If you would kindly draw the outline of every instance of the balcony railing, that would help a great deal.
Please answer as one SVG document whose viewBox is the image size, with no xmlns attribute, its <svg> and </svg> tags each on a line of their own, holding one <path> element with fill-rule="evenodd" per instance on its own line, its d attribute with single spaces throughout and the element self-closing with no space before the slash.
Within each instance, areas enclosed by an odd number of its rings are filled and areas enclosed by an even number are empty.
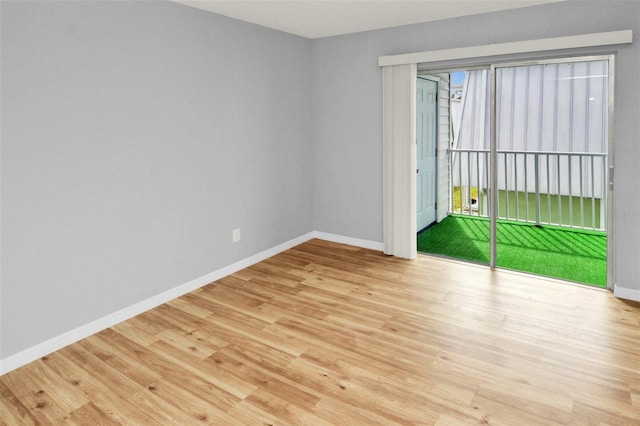
<svg viewBox="0 0 640 426">
<path fill-rule="evenodd" d="M 607 154 L 601 153 L 497 150 L 498 184 L 498 218 L 518 221 L 585 229 L 606 230 L 606 192 Z M 450 149 L 450 212 L 488 217 L 490 209 L 488 191 L 490 179 L 489 171 L 490 151 L 483 149 Z"/>
</svg>

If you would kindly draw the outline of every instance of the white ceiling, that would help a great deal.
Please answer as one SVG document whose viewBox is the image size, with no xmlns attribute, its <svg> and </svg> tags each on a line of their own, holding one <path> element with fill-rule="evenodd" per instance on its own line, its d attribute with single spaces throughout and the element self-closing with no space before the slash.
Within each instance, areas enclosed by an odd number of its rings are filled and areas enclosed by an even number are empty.
<svg viewBox="0 0 640 426">
<path fill-rule="evenodd" d="M 260 0 L 235 0 L 231 1 L 203 0 L 173 0 L 175 2 L 304 37 L 311 39 L 370 30 L 438 20 L 536 5 L 565 0 L 387 0 L 381 1 L 359 0 L 352 1 L 336 0 L 288 0 L 282 1 Z"/>
</svg>

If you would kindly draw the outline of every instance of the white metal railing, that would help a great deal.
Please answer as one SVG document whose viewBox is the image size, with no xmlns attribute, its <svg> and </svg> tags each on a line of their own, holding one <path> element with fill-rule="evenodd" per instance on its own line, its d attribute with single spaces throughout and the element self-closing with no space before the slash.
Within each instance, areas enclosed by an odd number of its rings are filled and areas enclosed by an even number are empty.
<svg viewBox="0 0 640 426">
<path fill-rule="evenodd" d="M 498 150 L 498 198 L 498 218 L 535 223 L 596 230 L 606 230 L 606 199 L 607 155 L 602 153 Z M 488 217 L 490 209 L 488 192 L 490 153 L 489 149 L 450 149 L 450 212 Z"/>
</svg>

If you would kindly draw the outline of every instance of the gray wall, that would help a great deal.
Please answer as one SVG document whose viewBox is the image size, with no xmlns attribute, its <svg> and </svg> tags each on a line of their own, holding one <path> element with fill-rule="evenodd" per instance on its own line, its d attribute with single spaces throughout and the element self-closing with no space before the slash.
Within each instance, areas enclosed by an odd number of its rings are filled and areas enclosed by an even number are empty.
<svg viewBox="0 0 640 426">
<path fill-rule="evenodd" d="M 640 77 L 640 1 L 611 2 L 568 1 L 560 3 L 410 26 L 314 40 L 312 64 L 313 73 L 312 90 L 314 185 L 314 230 L 382 242 L 382 110 L 381 71 L 377 64 L 378 56 L 514 41 L 619 30 L 632 28 L 636 40 L 632 45 L 600 49 L 585 49 L 561 53 L 607 53 L 617 49 L 616 60 L 614 142 L 616 173 L 613 240 L 615 281 L 619 286 L 640 290 L 640 156 Z"/>
<path fill-rule="evenodd" d="M 168 2 L 1 2 L 1 142 L 2 237 L 0 359 L 22 350 L 312 230 L 310 110 L 310 41 Z M 242 241 L 232 245 L 231 231 L 241 227 Z"/>
</svg>

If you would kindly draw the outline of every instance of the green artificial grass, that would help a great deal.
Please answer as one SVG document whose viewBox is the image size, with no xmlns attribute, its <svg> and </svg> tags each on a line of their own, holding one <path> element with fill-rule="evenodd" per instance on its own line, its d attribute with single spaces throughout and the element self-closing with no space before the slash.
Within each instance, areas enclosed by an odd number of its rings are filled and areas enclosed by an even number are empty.
<svg viewBox="0 0 640 426">
<path fill-rule="evenodd" d="M 531 224 L 499 220 L 497 227 L 497 266 L 504 268 L 589 284 L 606 288 L 606 260 L 607 238 L 604 232 L 546 226 L 538 227 Z M 489 263 L 490 249 L 489 237 L 490 225 L 489 219 L 456 215 L 450 215 L 441 222 L 430 227 L 418 234 L 418 251 L 487 264 Z"/>
</svg>

